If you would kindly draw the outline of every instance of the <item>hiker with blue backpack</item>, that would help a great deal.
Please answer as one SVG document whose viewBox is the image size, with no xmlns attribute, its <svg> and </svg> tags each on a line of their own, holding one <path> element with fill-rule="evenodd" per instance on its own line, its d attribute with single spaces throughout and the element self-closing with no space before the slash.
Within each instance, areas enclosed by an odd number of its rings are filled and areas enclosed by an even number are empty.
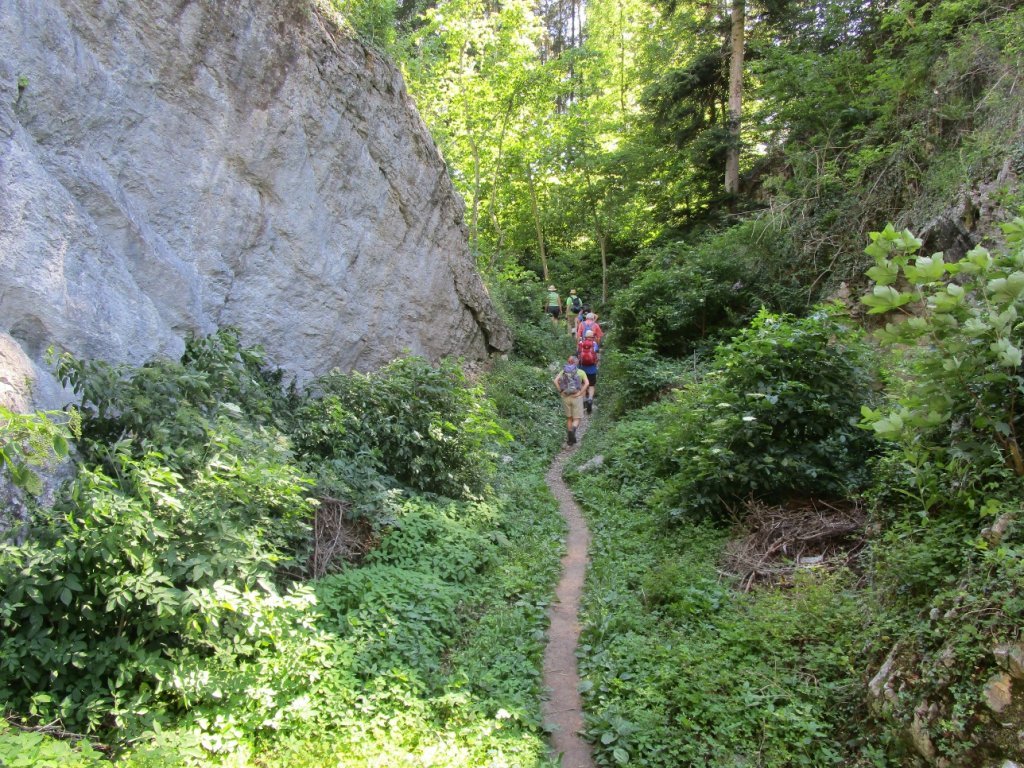
<svg viewBox="0 0 1024 768">
<path fill-rule="evenodd" d="M 576 442 L 576 431 L 582 419 L 584 410 L 583 399 L 589 386 L 589 381 L 586 374 L 578 366 L 579 362 L 577 356 L 570 356 L 560 373 L 554 377 L 553 382 L 561 397 L 564 411 L 567 418 L 567 443 L 573 446 Z"/>
<path fill-rule="evenodd" d="M 594 329 L 586 329 L 583 338 L 578 342 L 577 357 L 579 366 L 586 375 L 588 380 L 588 385 L 585 390 L 583 405 L 587 414 L 591 414 L 593 410 L 593 402 L 595 394 L 598 372 L 600 349 Z"/>
</svg>

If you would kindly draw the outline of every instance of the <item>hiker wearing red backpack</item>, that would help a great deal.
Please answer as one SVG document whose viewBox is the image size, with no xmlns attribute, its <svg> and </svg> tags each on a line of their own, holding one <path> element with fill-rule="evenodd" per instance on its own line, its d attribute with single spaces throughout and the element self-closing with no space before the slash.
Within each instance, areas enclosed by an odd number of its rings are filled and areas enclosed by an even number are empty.
<svg viewBox="0 0 1024 768">
<path fill-rule="evenodd" d="M 593 331 L 595 342 L 600 344 L 603 336 L 603 332 L 598 323 L 596 313 L 590 312 L 585 315 L 585 320 L 578 325 L 577 330 L 577 337 L 578 341 L 582 341 L 585 337 L 587 331 Z"/>
<path fill-rule="evenodd" d="M 593 410 L 593 401 L 595 394 L 598 372 L 600 348 L 595 338 L 595 331 L 591 329 L 585 331 L 583 339 L 579 341 L 577 355 L 580 369 L 586 373 L 588 382 L 583 401 L 583 406 L 587 414 L 591 414 Z"/>
</svg>

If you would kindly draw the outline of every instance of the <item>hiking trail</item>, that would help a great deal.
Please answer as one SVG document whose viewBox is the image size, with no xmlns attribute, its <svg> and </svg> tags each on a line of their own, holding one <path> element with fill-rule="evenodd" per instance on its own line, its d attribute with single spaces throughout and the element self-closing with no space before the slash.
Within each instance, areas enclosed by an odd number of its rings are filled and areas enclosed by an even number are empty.
<svg viewBox="0 0 1024 768">
<path fill-rule="evenodd" d="M 580 632 L 578 614 L 588 560 L 590 534 L 579 508 L 562 478 L 563 466 L 579 447 L 578 443 L 565 446 L 556 457 L 546 474 L 546 483 L 559 503 L 560 511 L 568 526 L 565 555 L 562 560 L 562 573 L 555 594 L 555 600 L 548 610 L 550 623 L 543 665 L 544 686 L 550 692 L 543 704 L 544 722 L 551 731 L 550 743 L 552 752 L 561 756 L 561 768 L 595 768 L 590 745 L 582 738 L 583 714 L 576 655 Z M 578 439 L 585 434 L 589 419 L 584 418 L 578 429 Z"/>
</svg>

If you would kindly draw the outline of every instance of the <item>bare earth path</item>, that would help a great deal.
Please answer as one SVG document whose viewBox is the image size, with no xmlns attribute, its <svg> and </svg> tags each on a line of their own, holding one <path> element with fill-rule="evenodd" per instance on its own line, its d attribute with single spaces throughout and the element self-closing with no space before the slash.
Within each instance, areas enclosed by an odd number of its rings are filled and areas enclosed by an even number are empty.
<svg viewBox="0 0 1024 768">
<path fill-rule="evenodd" d="M 562 478 L 564 464 L 578 446 L 565 446 L 552 464 L 546 476 L 547 485 L 559 502 L 561 513 L 568 523 L 567 551 L 562 561 L 562 575 L 556 590 L 556 599 L 548 611 L 550 624 L 543 668 L 544 685 L 551 692 L 543 707 L 544 720 L 552 729 L 551 741 L 552 753 L 562 755 L 562 768 L 594 768 L 590 745 L 582 739 L 583 718 L 576 653 L 580 632 L 578 613 L 588 559 L 590 535 L 580 510 Z M 577 432 L 581 438 L 587 425 L 585 419 Z"/>
</svg>

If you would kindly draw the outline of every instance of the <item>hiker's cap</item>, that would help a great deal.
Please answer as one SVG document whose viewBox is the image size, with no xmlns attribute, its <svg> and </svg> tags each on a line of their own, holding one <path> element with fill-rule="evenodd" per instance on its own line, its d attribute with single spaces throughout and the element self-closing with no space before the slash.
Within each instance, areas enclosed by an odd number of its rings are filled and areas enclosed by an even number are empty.
<svg viewBox="0 0 1024 768">
<path fill-rule="evenodd" d="M 549 285 L 548 288 L 549 291 L 552 291 L 556 290 L 555 286 L 553 285 Z"/>
<path fill-rule="evenodd" d="M 577 293 L 576 289 L 571 289 L 570 291 L 570 295 L 574 295 Z"/>
<path fill-rule="evenodd" d="M 594 331 L 592 330 L 587 330 L 585 334 L 585 338 L 590 338 L 594 336 Z"/>
</svg>

